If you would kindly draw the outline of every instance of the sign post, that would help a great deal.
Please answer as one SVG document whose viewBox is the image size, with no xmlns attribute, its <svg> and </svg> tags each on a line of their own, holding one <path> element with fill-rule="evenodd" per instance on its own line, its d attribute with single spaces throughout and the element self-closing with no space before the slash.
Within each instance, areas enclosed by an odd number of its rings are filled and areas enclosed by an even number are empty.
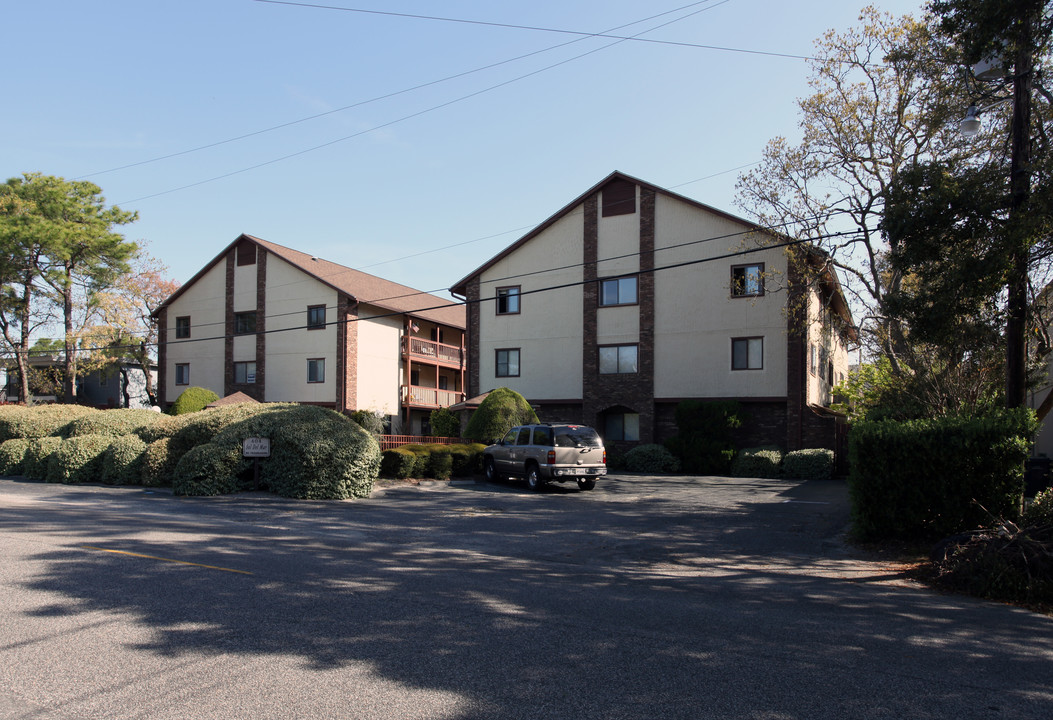
<svg viewBox="0 0 1053 720">
<path fill-rule="evenodd" d="M 251 437 L 243 439 L 243 457 L 249 458 L 253 458 L 254 474 L 254 489 L 259 489 L 260 483 L 260 477 L 259 458 L 269 458 L 271 453 L 270 448 L 270 438 Z"/>
</svg>

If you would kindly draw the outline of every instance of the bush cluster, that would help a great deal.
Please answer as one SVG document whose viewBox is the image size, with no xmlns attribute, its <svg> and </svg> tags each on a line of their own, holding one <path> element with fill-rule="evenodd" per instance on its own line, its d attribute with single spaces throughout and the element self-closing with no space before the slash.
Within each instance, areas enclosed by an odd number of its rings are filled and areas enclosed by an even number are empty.
<svg viewBox="0 0 1053 720">
<path fill-rule="evenodd" d="M 465 429 L 463 437 L 472 441 L 485 444 L 490 444 L 501 438 L 514 426 L 539 422 L 537 416 L 524 397 L 515 391 L 502 387 L 491 391 L 472 415 Z"/>
<path fill-rule="evenodd" d="M 783 454 L 779 448 L 771 446 L 742 449 L 734 458 L 731 469 L 731 475 L 735 477 L 770 478 L 779 478 Z"/>
<path fill-rule="evenodd" d="M 464 477 L 473 475 L 480 471 L 482 452 L 486 446 L 481 443 L 448 445 L 440 444 L 410 444 L 383 451 L 380 473 L 384 477 L 397 479 L 420 478 L 447 479 L 451 477 Z"/>
<path fill-rule="evenodd" d="M 48 410 L 35 420 L 36 408 L 2 412 L 5 433 L 17 434 L 0 445 L 0 471 L 9 474 L 18 472 L 33 479 L 67 483 L 98 482 L 158 486 L 171 484 L 178 494 L 214 494 L 242 489 L 252 480 L 252 461 L 241 457 L 243 439 L 262 436 L 271 439 L 271 457 L 260 460 L 262 485 L 275 493 L 294 498 L 337 499 L 369 496 L 380 466 L 380 451 L 375 439 L 350 419 L 329 409 L 291 404 L 249 404 L 245 403 L 171 417 L 147 411 L 112 410 L 83 413 L 74 410 L 60 424 L 57 412 Z M 457 453 L 448 452 L 445 460 L 435 461 L 436 472 L 449 472 L 458 464 Z M 54 434 L 38 437 L 43 427 Z"/>
<path fill-rule="evenodd" d="M 686 399 L 678 404 L 675 413 L 678 434 L 666 442 L 666 446 L 680 461 L 683 472 L 700 475 L 726 475 L 735 455 L 732 432 L 743 424 L 743 417 L 738 403 L 733 401 L 706 402 Z"/>
<path fill-rule="evenodd" d="M 982 416 L 951 416 L 903 422 L 889 420 L 859 422 L 853 427 L 849 444 L 851 468 L 849 484 L 855 533 L 862 539 L 934 539 L 981 527 L 993 516 L 1015 519 L 1022 499 L 1024 466 L 1037 425 L 1034 413 L 1026 408 L 1011 410 L 993 410 Z"/>
<path fill-rule="evenodd" d="M 652 474 L 673 473 L 680 471 L 680 462 L 665 446 L 654 444 L 647 444 L 633 447 L 619 459 L 619 466 L 628 471 Z"/>
<path fill-rule="evenodd" d="M 1053 524 L 1053 486 L 1037 493 L 1031 504 L 1027 507 L 1023 515 L 1023 519 L 1026 524 L 1033 525 L 1040 525 Z M 3 446 L 0 444 L 0 453 L 3 453 Z"/>
<path fill-rule="evenodd" d="M 0 406 L 0 442 L 13 438 L 40 438 L 50 436 L 68 436 L 68 427 L 72 421 L 82 417 L 110 412 L 79 405 L 53 404 L 30 407 L 15 405 Z"/>
<path fill-rule="evenodd" d="M 827 449 L 818 448 L 793 451 L 785 454 L 782 460 L 782 473 L 784 477 L 811 480 L 821 480 L 828 479 L 833 475 L 834 457 L 834 451 Z"/>
</svg>

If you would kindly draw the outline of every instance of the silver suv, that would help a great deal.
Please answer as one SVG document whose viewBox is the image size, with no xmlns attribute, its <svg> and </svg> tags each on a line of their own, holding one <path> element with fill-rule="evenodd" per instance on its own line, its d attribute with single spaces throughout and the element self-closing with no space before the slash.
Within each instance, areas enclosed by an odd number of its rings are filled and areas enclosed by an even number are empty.
<svg viewBox="0 0 1053 720">
<path fill-rule="evenodd" d="M 530 490 L 538 491 L 547 481 L 564 482 L 575 479 L 580 490 L 593 490 L 597 477 L 607 474 L 606 453 L 601 439 L 593 428 L 581 425 L 563 424 L 536 424 L 513 427 L 500 442 L 485 449 L 483 454 L 484 472 L 487 480 L 495 481 L 505 476 L 525 477 Z"/>
</svg>

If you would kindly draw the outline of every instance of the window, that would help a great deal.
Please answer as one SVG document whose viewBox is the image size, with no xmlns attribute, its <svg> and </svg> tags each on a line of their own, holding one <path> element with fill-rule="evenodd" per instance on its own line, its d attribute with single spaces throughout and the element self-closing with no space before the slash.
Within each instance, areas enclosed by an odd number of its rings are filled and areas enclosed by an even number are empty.
<svg viewBox="0 0 1053 720">
<path fill-rule="evenodd" d="M 496 377 L 518 377 L 520 374 L 520 353 L 519 349 L 500 349 L 495 351 L 496 359 Z"/>
<path fill-rule="evenodd" d="M 256 379 L 256 362 L 236 362 L 233 364 L 234 376 L 233 380 L 235 384 L 254 384 Z"/>
<path fill-rule="evenodd" d="M 600 306 L 632 305 L 637 303 L 637 276 L 632 276 L 601 280 L 600 297 Z"/>
<path fill-rule="evenodd" d="M 764 264 L 737 265 L 731 268 L 731 297 L 744 297 L 759 296 L 764 294 L 763 278 Z"/>
<path fill-rule="evenodd" d="M 182 316 L 180 317 L 176 317 L 175 324 L 175 335 L 177 339 L 185 339 L 191 337 L 191 331 L 190 316 Z"/>
<path fill-rule="evenodd" d="M 175 364 L 175 385 L 190 385 L 190 363 Z"/>
<path fill-rule="evenodd" d="M 619 441 L 639 441 L 639 413 L 619 413 L 617 414 L 607 414 L 605 422 L 605 438 L 606 442 Z"/>
<path fill-rule="evenodd" d="M 248 312 L 234 313 L 234 334 L 247 334 L 256 332 L 256 311 L 250 311 Z"/>
<path fill-rule="evenodd" d="M 438 379 L 438 389 L 443 390 L 449 390 L 449 378 L 446 376 L 440 376 Z"/>
<path fill-rule="evenodd" d="M 325 362 L 324 358 L 316 358 L 314 359 L 308 359 L 308 383 L 322 383 L 325 379 Z"/>
<path fill-rule="evenodd" d="M 606 346 L 599 348 L 599 374 L 625 374 L 638 372 L 638 346 L 634 345 Z"/>
<path fill-rule="evenodd" d="M 420 386 L 420 370 L 410 370 L 410 385 L 415 386 Z"/>
<path fill-rule="evenodd" d="M 520 311 L 520 286 L 510 287 L 497 288 L 497 306 L 496 313 L 500 315 L 505 314 L 518 314 Z"/>
<path fill-rule="evenodd" d="M 524 427 L 520 429 L 517 441 L 517 445 L 525 446 L 530 445 L 531 433 L 531 429 L 528 427 Z"/>
<path fill-rule="evenodd" d="M 763 338 L 759 337 L 752 338 L 737 338 L 732 340 L 732 370 L 763 369 Z"/>
<path fill-rule="evenodd" d="M 550 447 L 554 445 L 553 438 L 553 432 L 551 427 L 543 426 L 538 426 L 534 428 L 533 435 L 533 445 Z"/>
<path fill-rule="evenodd" d="M 307 329 L 312 330 L 325 328 L 326 324 L 326 305 L 315 305 L 307 307 Z"/>
</svg>

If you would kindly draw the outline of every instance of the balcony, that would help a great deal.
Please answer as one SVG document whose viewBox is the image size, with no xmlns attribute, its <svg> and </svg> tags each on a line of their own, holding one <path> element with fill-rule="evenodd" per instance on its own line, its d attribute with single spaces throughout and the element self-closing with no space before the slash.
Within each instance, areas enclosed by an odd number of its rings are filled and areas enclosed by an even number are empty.
<svg viewBox="0 0 1053 720">
<path fill-rule="evenodd" d="M 461 347 L 444 344 L 411 336 L 405 337 L 404 352 L 411 358 L 422 362 L 456 368 L 462 368 L 463 351 Z"/>
<path fill-rule="evenodd" d="M 401 399 L 404 407 L 437 409 L 441 407 L 448 407 L 465 399 L 464 393 L 458 391 L 444 390 L 436 388 L 407 385 L 401 386 Z"/>
</svg>

